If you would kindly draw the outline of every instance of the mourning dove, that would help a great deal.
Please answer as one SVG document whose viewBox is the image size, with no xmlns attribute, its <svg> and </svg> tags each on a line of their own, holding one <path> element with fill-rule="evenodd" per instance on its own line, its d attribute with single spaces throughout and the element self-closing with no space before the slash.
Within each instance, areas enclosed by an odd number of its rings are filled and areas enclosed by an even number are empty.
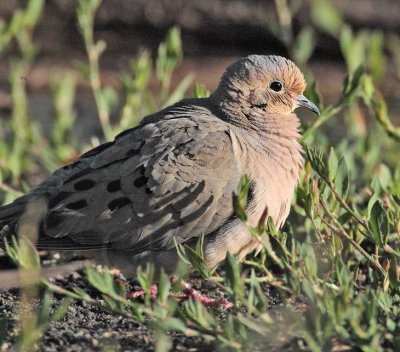
<svg viewBox="0 0 400 352">
<path fill-rule="evenodd" d="M 175 243 L 192 245 L 204 234 L 204 259 L 208 266 L 214 267 L 223 260 L 228 252 L 241 258 L 258 247 L 258 243 L 234 213 L 232 198 L 242 176 L 247 175 L 251 181 L 247 210 L 250 225 L 256 225 L 265 211 L 277 228 L 281 227 L 289 213 L 291 200 L 303 164 L 302 149 L 298 142 L 300 122 L 293 112 L 297 107 L 305 107 L 319 114 L 318 108 L 302 95 L 306 85 L 302 74 L 292 61 L 278 56 L 253 55 L 241 59 L 227 68 L 215 92 L 208 98 L 186 99 L 146 117 L 140 125 L 119 134 L 114 141 L 103 144 L 87 152 L 74 162 L 59 169 L 32 191 L 0 209 L 0 228 L 3 235 L 19 232 L 22 225 L 27 223 L 26 208 L 42 207 L 36 213 L 39 232 L 36 247 L 52 250 L 73 250 L 120 268 L 128 276 L 134 276 L 138 267 L 149 262 L 172 273 L 178 260 Z"/>
</svg>

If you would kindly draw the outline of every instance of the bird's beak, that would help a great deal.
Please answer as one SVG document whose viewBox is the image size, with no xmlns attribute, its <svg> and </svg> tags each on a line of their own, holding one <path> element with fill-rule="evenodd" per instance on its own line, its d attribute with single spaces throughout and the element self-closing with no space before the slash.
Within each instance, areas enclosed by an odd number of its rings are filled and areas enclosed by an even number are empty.
<svg viewBox="0 0 400 352">
<path fill-rule="evenodd" d="M 309 100 L 303 95 L 298 95 L 300 96 L 295 97 L 295 99 L 298 105 L 298 107 L 304 107 L 309 109 L 315 113 L 319 115 L 320 115 L 320 112 L 317 106 Z"/>
</svg>

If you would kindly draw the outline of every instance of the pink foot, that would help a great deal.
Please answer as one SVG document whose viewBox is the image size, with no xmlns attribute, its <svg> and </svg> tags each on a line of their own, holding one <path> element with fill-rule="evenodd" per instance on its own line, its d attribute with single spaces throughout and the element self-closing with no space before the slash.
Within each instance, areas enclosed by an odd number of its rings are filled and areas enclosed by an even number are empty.
<svg viewBox="0 0 400 352">
<path fill-rule="evenodd" d="M 138 289 L 140 290 L 136 290 L 129 293 L 127 297 L 128 298 L 136 299 L 140 297 L 144 297 L 145 293 L 146 292 L 142 289 Z M 156 284 L 154 283 L 153 283 L 150 288 L 150 296 L 152 299 L 156 299 L 158 291 L 158 288 Z"/>
<path fill-rule="evenodd" d="M 228 300 L 224 298 L 214 299 L 202 294 L 198 291 L 193 288 L 188 282 L 182 281 L 181 283 L 183 289 L 181 293 L 174 296 L 179 300 L 183 301 L 187 300 L 191 298 L 200 302 L 206 307 L 214 308 L 221 307 L 221 306 L 227 309 L 233 308 L 233 304 Z M 128 294 L 128 298 L 135 299 L 139 298 L 144 296 L 145 292 L 143 289 L 139 289 Z M 156 284 L 152 284 L 150 291 L 150 295 L 153 300 L 155 300 L 157 296 L 158 289 Z"/>
<path fill-rule="evenodd" d="M 191 298 L 198 301 L 204 305 L 206 307 L 216 308 L 221 306 L 227 309 L 233 308 L 233 304 L 228 300 L 224 298 L 214 299 L 202 294 L 198 291 L 193 288 L 190 284 L 184 281 L 181 282 L 183 288 L 182 293 L 181 300 L 187 300 Z"/>
</svg>

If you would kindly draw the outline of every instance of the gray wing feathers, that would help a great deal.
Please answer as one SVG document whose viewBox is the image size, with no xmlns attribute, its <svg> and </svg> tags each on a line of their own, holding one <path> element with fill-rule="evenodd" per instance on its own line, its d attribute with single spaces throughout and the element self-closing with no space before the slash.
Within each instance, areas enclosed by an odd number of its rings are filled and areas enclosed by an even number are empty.
<svg viewBox="0 0 400 352">
<path fill-rule="evenodd" d="M 179 243 L 200 235 L 210 233 L 222 225 L 233 212 L 231 197 L 236 188 L 240 178 L 233 154 L 231 143 L 225 123 L 199 107 L 196 119 L 183 116 L 176 118 L 172 116 L 152 122 L 126 132 L 117 137 L 114 143 L 96 153 L 88 154 L 77 167 L 78 173 L 71 172 L 57 175 L 63 180 L 51 183 L 60 184 L 50 198 L 48 214 L 44 220 L 43 231 L 48 237 L 61 237 L 66 236 L 79 244 L 91 246 L 103 244 L 116 248 L 130 249 L 139 251 L 171 248 L 175 240 Z"/>
</svg>

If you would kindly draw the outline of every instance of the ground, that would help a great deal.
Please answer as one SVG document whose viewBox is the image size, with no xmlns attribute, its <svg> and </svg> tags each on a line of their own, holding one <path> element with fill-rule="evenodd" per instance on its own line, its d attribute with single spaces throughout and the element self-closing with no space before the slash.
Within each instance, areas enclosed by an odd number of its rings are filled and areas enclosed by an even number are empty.
<svg viewBox="0 0 400 352">
<path fill-rule="evenodd" d="M 155 343 L 153 333 L 149 327 L 134 320 L 110 313 L 106 309 L 79 301 L 73 301 L 68 307 L 67 312 L 60 321 L 52 322 L 41 340 L 39 350 L 48 352 L 57 351 L 95 351 L 99 350 L 110 351 L 153 351 Z M 39 299 L 29 299 L 27 303 L 22 297 L 19 288 L 9 290 L 0 290 L 0 302 L 1 312 L 0 317 L 4 317 L 8 320 L 7 335 L 0 351 L 9 351 L 15 342 L 19 330 L 18 321 L 19 314 L 23 311 L 38 307 Z M 175 332 L 170 335 L 174 351 L 200 352 L 215 351 L 216 345 L 199 337 L 189 337 Z M 280 308 L 289 305 L 295 309 L 302 310 L 305 306 L 299 299 L 295 300 L 264 284 L 262 288 L 268 301 L 271 312 L 279 320 Z M 88 292 L 102 304 L 101 295 L 88 284 L 83 272 L 79 271 L 63 277 L 56 277 L 50 281 L 66 289 L 77 286 Z M 189 282 L 195 288 L 211 297 L 218 298 L 223 297 L 224 293 L 213 283 L 204 281 L 194 274 Z M 269 345 L 271 351 L 296 351 L 295 346 L 290 339 L 282 338 L 263 342 L 263 346 Z M 64 297 L 56 294 L 52 299 L 52 314 Z M 9 268 L 14 267 L 2 253 L 0 257 L 0 267 Z M 126 282 L 127 292 L 138 287 L 134 280 Z M 224 319 L 225 308 L 216 308 L 220 319 Z M 224 275 L 223 270 L 220 275 Z M 43 294 L 43 289 L 39 296 Z"/>
</svg>

